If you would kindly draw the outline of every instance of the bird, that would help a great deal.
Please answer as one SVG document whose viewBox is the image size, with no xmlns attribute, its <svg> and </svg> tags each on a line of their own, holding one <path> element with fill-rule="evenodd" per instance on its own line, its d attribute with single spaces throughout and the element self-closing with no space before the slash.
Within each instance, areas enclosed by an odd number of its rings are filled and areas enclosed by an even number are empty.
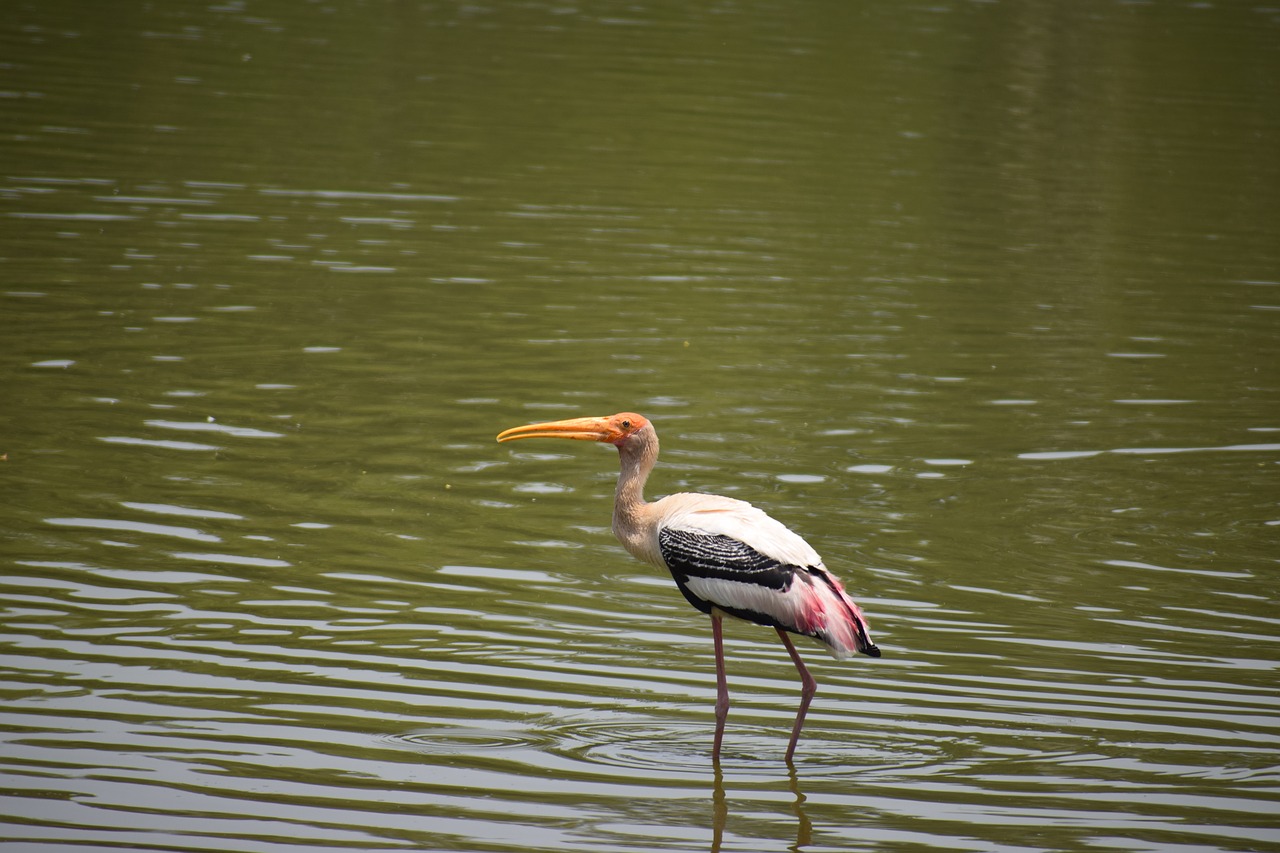
<svg viewBox="0 0 1280 853">
<path fill-rule="evenodd" d="M 625 412 L 603 417 L 583 417 L 518 426 L 498 433 L 497 442 L 552 437 L 612 444 L 619 452 L 620 468 L 613 507 L 612 532 L 633 557 L 669 573 L 690 605 L 710 617 L 717 674 L 716 729 L 711 757 L 718 765 L 729 704 L 721 622 L 725 615 L 775 629 L 801 679 L 801 698 L 784 760 L 791 765 L 805 719 L 817 686 L 789 635 L 812 637 L 839 661 L 858 653 L 878 658 L 882 652 L 872 640 L 862 611 L 804 538 L 747 501 L 712 494 L 680 492 L 650 503 L 644 499 L 644 487 L 660 453 L 657 433 L 651 421 L 637 413 Z"/>
</svg>

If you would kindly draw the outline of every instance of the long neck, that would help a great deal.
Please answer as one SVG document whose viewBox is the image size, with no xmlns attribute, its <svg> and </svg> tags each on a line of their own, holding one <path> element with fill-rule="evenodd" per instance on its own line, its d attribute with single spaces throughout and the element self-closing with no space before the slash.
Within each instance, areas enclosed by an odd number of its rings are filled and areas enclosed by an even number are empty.
<svg viewBox="0 0 1280 853">
<path fill-rule="evenodd" d="M 647 505 L 643 493 L 645 483 L 657 460 L 659 447 L 656 431 L 649 425 L 635 434 L 627 441 L 619 446 L 619 452 L 621 469 L 616 489 L 614 509 L 614 529 L 621 539 L 623 534 L 638 532 L 643 522 L 644 510 Z"/>
</svg>

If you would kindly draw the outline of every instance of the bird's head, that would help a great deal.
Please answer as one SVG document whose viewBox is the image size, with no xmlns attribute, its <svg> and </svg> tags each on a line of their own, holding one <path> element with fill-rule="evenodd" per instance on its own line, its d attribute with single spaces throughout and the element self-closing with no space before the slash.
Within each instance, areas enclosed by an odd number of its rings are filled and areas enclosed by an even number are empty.
<svg viewBox="0 0 1280 853">
<path fill-rule="evenodd" d="M 636 434 L 651 425 L 646 418 L 636 413 L 625 412 L 605 417 L 585 417 L 526 425 L 505 430 L 496 437 L 499 442 L 530 438 L 562 438 L 593 441 L 612 444 L 621 448 Z"/>
</svg>

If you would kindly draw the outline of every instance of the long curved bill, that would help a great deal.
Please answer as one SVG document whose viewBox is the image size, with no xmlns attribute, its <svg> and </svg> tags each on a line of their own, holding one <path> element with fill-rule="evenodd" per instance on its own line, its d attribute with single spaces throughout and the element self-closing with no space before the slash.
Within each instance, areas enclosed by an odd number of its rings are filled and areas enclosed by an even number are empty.
<svg viewBox="0 0 1280 853">
<path fill-rule="evenodd" d="M 559 438 L 608 442 L 620 437 L 618 429 L 612 425 L 609 418 L 601 417 L 585 417 L 520 426 L 503 431 L 496 437 L 499 442 L 530 438 Z"/>
</svg>

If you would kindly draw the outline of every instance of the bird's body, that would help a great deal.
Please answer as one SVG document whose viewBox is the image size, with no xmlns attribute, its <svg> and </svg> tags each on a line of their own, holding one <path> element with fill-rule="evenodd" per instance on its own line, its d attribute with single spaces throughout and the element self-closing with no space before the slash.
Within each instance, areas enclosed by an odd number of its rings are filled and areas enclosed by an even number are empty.
<svg viewBox="0 0 1280 853">
<path fill-rule="evenodd" d="M 643 536 L 631 537 L 619 532 L 620 541 L 636 558 L 670 571 L 682 593 L 693 606 L 708 615 L 714 608 L 745 620 L 814 638 L 823 644 L 837 660 L 870 646 L 860 609 L 844 592 L 840 583 L 827 571 L 817 553 L 802 538 L 750 503 L 716 495 L 678 492 L 649 505 L 654 533 L 645 525 Z"/>
<path fill-rule="evenodd" d="M 746 501 L 699 493 L 675 493 L 650 504 L 643 499 L 643 488 L 658 456 L 658 438 L 652 424 L 640 415 L 624 413 L 605 418 L 582 418 L 518 427 L 499 434 L 498 441 L 539 437 L 560 437 L 612 443 L 619 449 L 621 468 L 614 504 L 613 531 L 628 552 L 646 563 L 669 570 L 688 603 L 711 617 L 716 648 L 718 688 L 716 740 L 713 755 L 718 759 L 728 701 L 724 669 L 720 618 L 726 614 L 776 629 L 803 679 L 802 700 L 787 753 L 788 761 L 793 755 L 807 708 L 816 686 L 786 633 L 793 633 L 817 639 L 839 660 L 857 651 L 877 658 L 881 653 L 872 641 L 861 611 L 808 543 L 781 523 Z"/>
</svg>

